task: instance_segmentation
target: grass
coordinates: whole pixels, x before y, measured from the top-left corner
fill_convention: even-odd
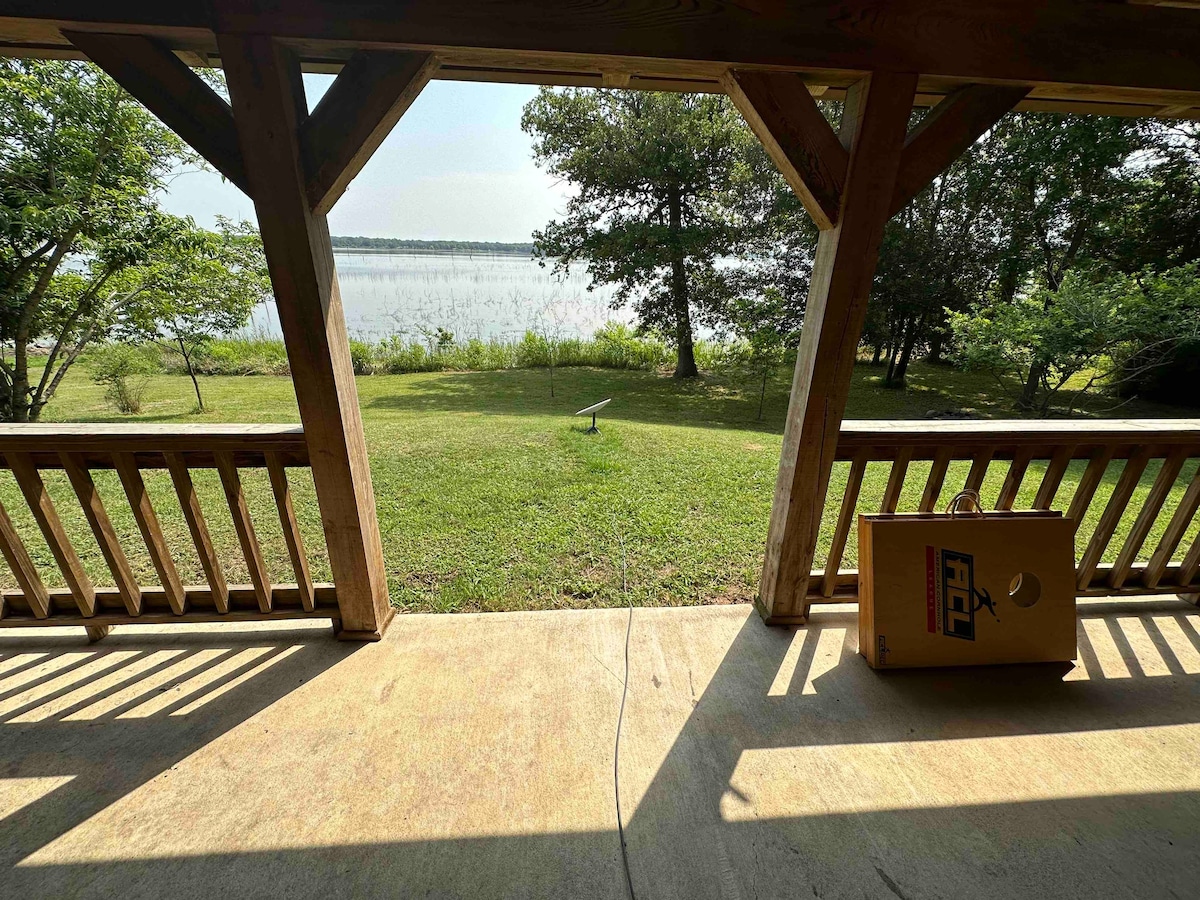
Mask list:
[[[622,603],[620,545],[627,549],[629,591],[639,605],[674,605],[747,601],[754,595],[780,450],[787,387],[781,377],[769,390],[763,423],[756,422],[757,393],[714,378],[683,384],[656,372],[569,368],[555,373],[556,398],[550,399],[546,371],[532,369],[362,377],[358,381],[393,603],[410,611],[462,611],[601,606]],[[81,371],[72,374],[45,415],[46,421],[258,422],[299,420],[290,380],[282,377],[212,377],[202,380],[209,412],[195,415],[190,381],[180,376],[155,376],[148,386],[140,416],[119,416],[104,402],[102,390]],[[882,389],[879,370],[861,365],[854,375],[848,417],[913,418],[950,409],[968,409],[982,415],[1012,415],[989,379],[917,363],[906,392]],[[249,504],[275,581],[293,580],[265,474],[244,471]],[[148,473],[147,483],[186,584],[204,581],[166,474]],[[204,507],[232,583],[248,580],[215,473],[195,473]],[[85,565],[98,584],[112,583],[68,485],[58,473],[46,473],[46,482]],[[0,473],[0,495],[50,585],[63,583],[9,473]],[[142,583],[156,583],[115,478],[98,472],[100,489]],[[297,509],[318,580],[329,577],[311,479],[297,470]],[[860,509],[877,508],[888,475],[883,465],[871,465],[864,481]],[[601,435],[588,436],[571,412],[607,396],[614,401],[600,416]],[[913,463],[901,508],[916,506],[929,463]],[[1120,471],[1114,463],[1088,514],[1094,524]],[[995,499],[1007,464],[995,463],[985,483],[985,499]],[[1122,415],[1187,415],[1186,411],[1145,406],[1124,408]],[[1018,505],[1030,503],[1040,477],[1040,464],[1033,465]],[[826,506],[821,545],[826,549],[837,513],[836,503]],[[841,498],[848,467],[835,467],[830,497]],[[1167,508],[1169,514],[1196,466],[1190,461]],[[951,470],[943,497],[966,476],[964,464]],[[1063,497],[1083,471],[1077,463],[1064,480]],[[1143,496],[1158,468],[1154,465],[1141,484]],[[856,549],[852,539],[845,564],[853,565]],[[1151,535],[1142,558],[1153,548],[1158,532]],[[3,586],[14,587],[6,570]]]

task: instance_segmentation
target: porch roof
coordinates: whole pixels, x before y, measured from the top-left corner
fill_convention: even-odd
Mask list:
[[[279,3],[194,0],[152,4],[131,0],[0,0],[0,54],[79,56],[63,30],[143,34],[167,44],[192,65],[219,65],[216,33],[268,34],[288,41],[308,71],[336,72],[357,48],[434,51],[441,65],[436,77],[449,79],[717,91],[729,68],[797,71],[814,90],[836,99],[864,73],[877,70],[919,73],[917,104],[931,105],[961,85],[983,83],[1016,83],[1034,87],[1017,109],[1200,118],[1200,59],[1194,51],[1200,30],[1200,5],[1191,0],[1115,2],[1099,0],[1002,0],[933,6],[913,0],[907,2],[763,3],[712,2],[684,4],[663,0],[585,4],[531,0],[408,0],[402,3],[330,0]]]

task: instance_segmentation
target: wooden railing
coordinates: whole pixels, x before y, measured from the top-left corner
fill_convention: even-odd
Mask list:
[[[0,627],[39,625],[83,625],[93,639],[101,638],[112,624],[277,619],[304,617],[339,619],[334,586],[313,583],[286,470],[309,465],[307,446],[302,428],[274,425],[121,426],[117,425],[0,425],[0,467],[9,469],[66,585],[62,588],[48,588],[8,511],[0,504],[0,548],[20,589],[0,595]],[[239,472],[248,469],[266,469],[294,580],[276,584],[268,573]],[[191,473],[198,469],[216,469],[251,583],[230,585],[214,544]],[[184,585],[143,476],[145,470],[167,470],[207,585]],[[112,587],[97,587],[85,568],[42,477],[46,470],[64,471],[111,576]],[[138,584],[129,558],[94,480],[93,471],[114,469],[140,538],[157,578],[157,585]]]
[[[807,604],[857,599],[857,569],[841,567],[860,512],[935,511],[960,489],[982,490],[985,507],[1000,510],[1016,508],[1060,509],[1077,523],[1077,585],[1080,597],[1199,592],[1200,542],[1195,519],[1200,498],[1200,420],[1029,421],[1025,420],[847,421],[842,424],[836,459],[850,465],[842,480],[831,483],[827,505],[845,485],[824,566],[810,574]],[[865,473],[871,464],[891,467],[880,498],[861,496]],[[1101,485],[1116,481],[1098,517],[1088,514]],[[1174,558],[1186,535],[1192,538],[1181,559]],[[1150,535],[1159,535],[1152,552],[1144,553]],[[1115,556],[1104,562],[1118,533]],[[1141,504],[1131,520],[1135,495]],[[922,469],[914,482],[914,462]]]

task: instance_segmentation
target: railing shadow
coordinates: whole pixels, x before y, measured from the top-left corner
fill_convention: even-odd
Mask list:
[[[767,629],[753,616],[718,636],[700,619],[682,646],[667,645],[643,622],[666,611],[636,611],[623,763],[626,833],[638,898],[841,896],[1186,896],[1200,877],[1200,790],[1099,788],[1033,790],[1043,773],[1035,757],[1015,783],[1012,756],[993,758],[997,740],[1036,743],[1044,736],[1076,734],[1070,741],[1109,741],[1118,757],[1136,752],[1122,734],[1200,722],[1200,640],[1192,606],[1162,601],[1081,604],[1079,664],[874,672],[857,656],[856,617],[842,608],[817,610],[807,630]],[[229,850],[158,857],[137,842],[118,859],[30,863],[30,855],[151,779],[168,776],[172,765],[348,657],[354,648],[334,643],[323,633],[223,632],[176,639],[115,634],[95,649],[71,640],[34,643],[0,640],[0,770],[6,778],[70,778],[0,819],[0,885],[16,896],[252,896],[625,897],[616,828],[520,833],[520,823],[496,819],[492,835],[366,841],[351,833],[338,845],[256,850],[240,826]],[[529,790],[521,773],[504,771],[505,759],[473,762],[481,791]],[[346,785],[353,802],[373,803],[393,775],[385,771]],[[691,642],[718,649],[714,668],[692,689]],[[455,795],[417,769],[419,802],[437,807]],[[930,764],[927,777],[942,789],[896,783],[896,772],[921,772],[903,759],[914,755]],[[643,746],[653,722],[678,721],[661,753]],[[670,651],[678,654],[668,666],[682,686],[659,688]],[[505,621],[499,616],[472,620],[475,630]],[[462,665],[449,645],[444,665]],[[397,835],[408,809],[395,809]],[[414,696],[399,708],[421,708]]]
[[[0,870],[7,869],[145,783],[164,774],[170,767],[352,654],[360,645],[331,641],[327,629],[278,627],[267,630],[238,630],[235,626],[217,631],[185,632],[166,630],[148,634],[134,628],[114,633],[99,645],[85,645],[81,637],[0,636],[0,772],[5,778],[40,779],[53,787],[0,819]]]

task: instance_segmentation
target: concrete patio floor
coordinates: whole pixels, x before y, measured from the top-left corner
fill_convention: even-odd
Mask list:
[[[337,644],[324,626],[125,627],[93,647],[76,631],[0,633],[0,897],[626,897],[613,794],[613,740],[621,691],[627,611],[603,611],[399,617],[379,645]],[[767,629],[745,606],[634,610],[619,784],[637,898],[898,897],[1195,897],[1200,883],[1200,611],[1178,600],[1081,604],[1079,666],[874,673],[857,654],[853,607],[820,609],[808,630]]]

